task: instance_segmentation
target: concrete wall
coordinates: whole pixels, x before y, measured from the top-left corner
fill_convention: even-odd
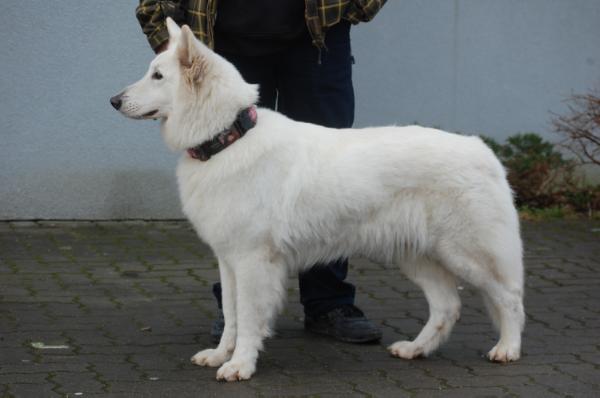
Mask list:
[[[1,128],[0,133],[0,219],[63,218],[172,218],[181,216],[174,178],[176,157],[163,146],[156,122],[137,122],[125,119],[111,109],[107,98],[142,75],[153,56],[138,26],[133,11],[137,1],[25,0],[3,0],[3,11],[0,15]],[[600,6],[599,0],[444,0],[406,1],[391,0],[374,22],[353,29],[358,126],[413,122],[469,133],[484,133],[500,139],[521,131],[536,131],[550,137],[550,111],[563,111],[562,100],[571,93],[583,91],[600,83]]]

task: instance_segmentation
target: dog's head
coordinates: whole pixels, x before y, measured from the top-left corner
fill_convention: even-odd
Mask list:
[[[166,22],[169,35],[168,49],[155,57],[143,78],[110,99],[111,105],[125,116],[136,119],[162,119],[162,130],[168,145],[174,149],[179,150],[195,146],[226,128],[234,121],[239,111],[255,103],[258,98],[257,86],[245,82],[237,70],[228,62],[196,39],[188,26],[179,27],[172,19],[168,18]]]

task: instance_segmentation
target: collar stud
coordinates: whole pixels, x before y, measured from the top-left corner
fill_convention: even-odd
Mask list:
[[[255,126],[257,122],[257,115],[256,106],[252,105],[252,106],[241,111],[237,116],[235,121],[229,128],[224,130],[211,139],[206,141],[199,145],[187,149],[187,152],[190,157],[202,161],[207,161],[214,155],[244,136],[247,132]]]

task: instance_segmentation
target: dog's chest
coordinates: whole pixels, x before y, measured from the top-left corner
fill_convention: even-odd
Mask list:
[[[179,193],[183,211],[186,216],[194,226],[201,239],[213,247],[217,246],[231,240],[233,236],[238,236],[243,232],[249,236],[267,228],[269,216],[265,213],[270,210],[261,204],[260,182],[243,173],[226,175],[215,168],[211,169],[204,164],[198,165],[196,160],[182,159],[177,170]]]

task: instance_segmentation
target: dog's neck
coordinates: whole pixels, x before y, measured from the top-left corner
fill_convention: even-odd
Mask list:
[[[241,110],[252,107],[258,100],[258,87],[244,82],[239,75],[239,82],[223,85],[222,80],[211,76],[207,76],[200,87],[188,87],[184,85],[178,90],[172,110],[168,118],[163,119],[161,126],[161,131],[167,145],[174,151],[186,151],[214,138],[224,131],[229,129],[235,121]]]
[[[171,109],[168,116],[161,125],[161,130],[166,143],[173,151],[186,151],[213,139],[224,131],[229,129],[239,115],[240,111],[250,107],[258,102],[258,86],[245,82],[234,66],[218,55],[208,51],[203,56],[203,74],[192,81],[186,74],[182,75],[174,96]]]
[[[242,137],[251,129],[256,125],[257,117],[256,107],[253,105],[238,113],[237,117],[230,127],[222,131],[214,137],[196,146],[187,149],[187,152],[190,157],[202,161],[208,161],[212,156],[221,151]]]

